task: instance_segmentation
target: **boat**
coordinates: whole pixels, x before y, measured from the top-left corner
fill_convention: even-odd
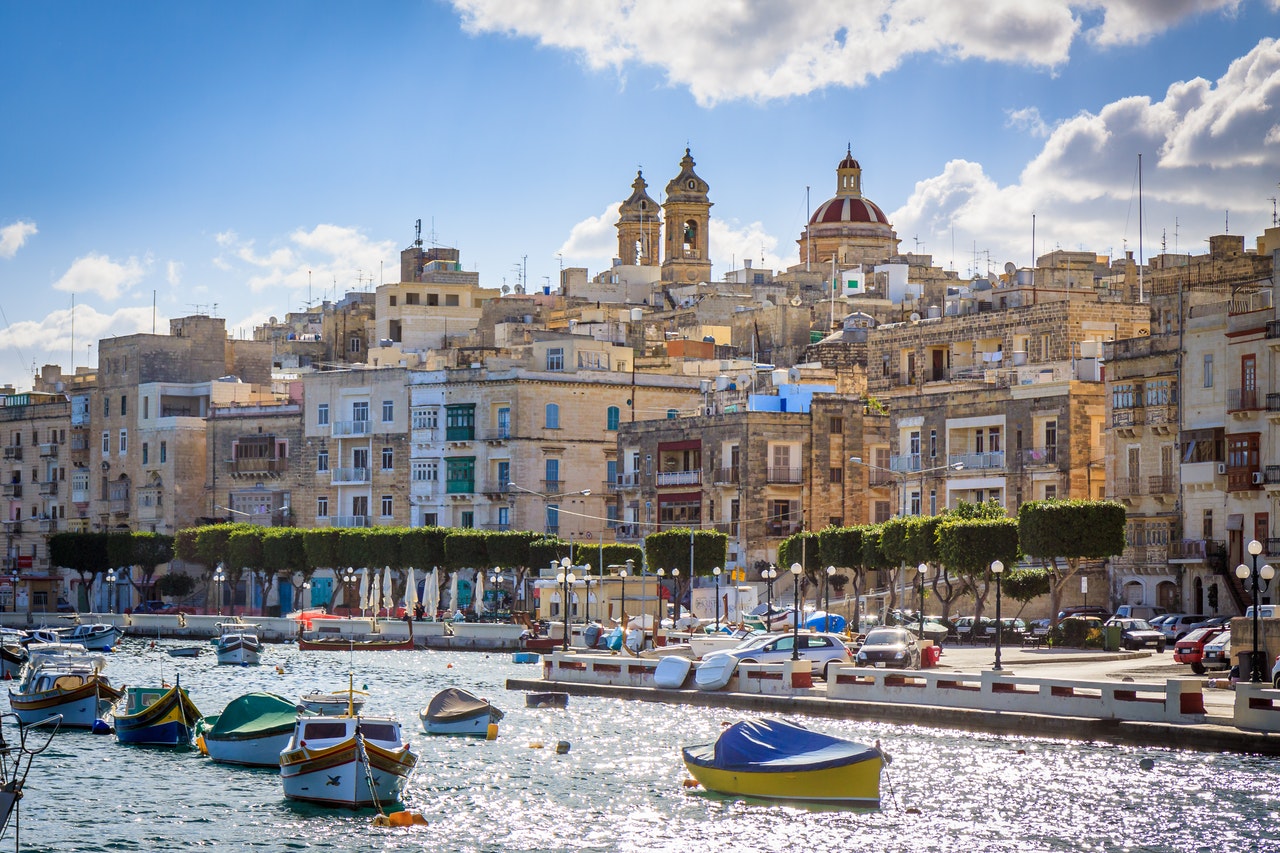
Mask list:
[[[218,664],[246,665],[259,663],[262,650],[262,640],[258,637],[256,626],[239,623],[219,623],[220,635],[215,644]]]
[[[95,624],[78,624],[68,628],[55,629],[62,642],[82,644],[88,651],[109,651],[116,645],[123,635],[123,630],[117,626],[105,623]]]
[[[326,715],[298,716],[292,735],[279,757],[283,793],[286,799],[349,808],[374,807],[381,810],[384,805],[398,801],[418,759],[404,735],[400,722],[391,715]]]
[[[267,692],[251,692],[233,699],[221,713],[202,719],[196,728],[196,745],[214,762],[244,766],[278,768],[282,751],[289,743],[294,731],[300,712],[297,706],[286,698]]]
[[[23,668],[16,688],[9,691],[10,705],[22,725],[32,725],[55,715],[62,715],[62,727],[92,729],[95,721],[105,716],[124,692],[111,685],[104,673],[107,661],[103,655],[89,652],[82,646],[74,644],[36,644],[28,646],[28,660]]]
[[[8,680],[18,677],[22,667],[28,659],[28,649],[19,642],[12,642],[6,636],[0,643],[0,679]]]
[[[368,694],[362,691],[349,690],[329,692],[315,691],[300,696],[299,704],[308,711],[321,714],[359,714],[364,706]]]
[[[437,693],[419,715],[426,734],[486,737],[490,724],[496,724],[505,714],[490,703],[461,688],[451,687]]]
[[[731,654],[712,655],[712,656],[699,663],[695,670],[695,684],[698,689],[704,691],[714,691],[719,690],[727,686],[734,676],[738,662],[738,658]]]
[[[569,696],[567,692],[534,692],[526,694],[526,707],[533,708],[566,708]]]
[[[172,657],[198,657],[203,648],[199,646],[182,646],[167,649],[168,655]]]
[[[181,684],[161,686],[127,687],[113,715],[116,738],[119,743],[162,746],[190,746],[194,729],[202,715]]]
[[[653,671],[653,680],[656,687],[666,689],[682,689],[694,662],[689,658],[678,656],[669,656],[661,659]]]
[[[771,800],[782,800],[841,805],[878,806],[880,799],[880,779],[885,756],[877,746],[869,746],[807,729],[781,720],[766,718],[735,723],[724,730],[714,743],[686,747],[681,751],[688,771],[707,790],[715,793]]]
[[[311,636],[301,635],[298,639],[298,649],[304,651],[411,651],[415,648],[411,628],[410,635],[407,639],[373,639],[369,638],[357,639],[352,637],[332,636]]]

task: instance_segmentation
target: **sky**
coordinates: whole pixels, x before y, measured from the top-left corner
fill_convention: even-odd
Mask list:
[[[236,338],[269,319],[398,279],[400,250],[412,244],[418,219],[426,244],[456,247],[485,287],[556,287],[562,266],[604,271],[616,252],[616,210],[640,168],[657,202],[688,147],[710,189],[713,281],[744,262],[777,270],[798,263],[797,241],[810,212],[835,193],[836,166],[849,148],[863,167],[863,194],[885,211],[907,251],[931,254],[936,264],[969,278],[1061,248],[1148,259],[1162,251],[1204,254],[1211,234],[1242,234],[1248,247],[1276,220],[1280,157],[1280,0],[868,0],[816,3],[811,0],[320,0],[91,2],[0,0],[0,381],[25,391],[41,365],[94,366],[100,338],[168,330],[168,319],[202,312],[222,317]]]

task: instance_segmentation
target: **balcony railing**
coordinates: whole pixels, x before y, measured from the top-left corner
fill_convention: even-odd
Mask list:
[[[446,481],[446,494],[471,494],[475,492],[474,480],[468,479],[451,479]]]
[[[57,532],[59,524],[58,519],[50,518],[45,519],[39,519],[37,523],[37,528],[39,532],[49,534]]]
[[[642,538],[641,529],[641,525],[635,524],[624,523],[614,526],[615,539],[620,542],[626,542],[637,541]]]
[[[618,488],[623,490],[638,488],[641,484],[642,473],[636,472],[631,472],[618,475]]]
[[[702,481],[702,472],[700,468],[691,470],[659,472],[656,476],[656,486],[660,487],[677,486],[700,485]]]
[[[715,484],[730,485],[736,485],[740,483],[740,479],[741,469],[737,467],[723,468],[715,470],[714,479]]]
[[[1264,540],[1265,549],[1264,554],[1269,557],[1275,557],[1280,556],[1280,537],[1269,537]]]
[[[1172,494],[1175,490],[1175,477],[1170,474],[1164,474],[1160,475],[1153,475],[1148,478],[1148,494],[1155,495],[1167,495]]]
[[[1057,464],[1057,448],[1056,447],[1032,448],[1024,448],[1021,452],[1021,460],[1024,466],[1030,467],[1043,466],[1053,466]]]
[[[511,431],[509,427],[498,428],[486,430],[484,434],[484,440],[489,441],[494,441],[507,440],[511,438]]]
[[[1225,543],[1218,540],[1194,539],[1185,539],[1172,542],[1169,547],[1169,557],[1170,561],[1191,562],[1204,562],[1225,554]]]
[[[372,433],[372,422],[367,420],[350,420],[346,421],[336,421],[331,424],[331,435],[335,437],[341,437],[364,436]]]
[[[331,484],[337,485],[342,484],[357,484],[370,482],[371,477],[369,468],[362,467],[331,468]]]
[[[286,470],[286,460],[279,458],[240,458],[234,460],[232,464],[232,472],[241,474],[282,473]]]
[[[766,533],[769,538],[781,538],[788,537],[800,531],[800,524],[796,522],[777,520],[771,520],[766,523]]]
[[[560,479],[545,479],[541,481],[543,488],[543,497],[560,493],[563,489],[565,485],[565,481]]]
[[[486,482],[482,490],[486,494],[506,494],[512,491],[509,480],[494,480]]]
[[[1247,389],[1235,388],[1227,390],[1226,408],[1228,412],[1260,410],[1262,408],[1261,401],[1265,398],[1255,389]]]
[[[112,498],[108,500],[108,512],[121,514],[130,512],[130,501],[128,497],[122,498]]]
[[[716,522],[714,525],[714,531],[725,534],[732,538],[736,539],[739,534],[739,522],[735,521],[729,522]]]
[[[1003,468],[1005,464],[1005,454],[1002,450],[997,452],[954,454],[948,454],[948,466],[954,466],[959,463],[966,469],[978,470]]]
[[[56,495],[58,491],[58,481],[54,480],[49,481],[44,481],[39,484],[39,493],[46,496],[51,495]]]
[[[351,516],[330,516],[328,522],[330,527],[345,528],[361,528],[369,526],[369,517],[364,515],[353,515]]]
[[[43,458],[57,458],[59,451],[59,445],[55,443],[47,443],[39,445],[39,455]]]
[[[892,473],[876,469],[869,469],[868,482],[870,487],[874,488],[894,485],[897,481]]]
[[[766,472],[766,482],[773,484],[799,484],[803,482],[803,468],[779,467],[769,467]]]
[[[20,461],[23,459],[23,447],[19,445],[4,446],[4,459]]]
[[[1138,496],[1143,494],[1142,487],[1142,481],[1140,477],[1118,477],[1115,481],[1115,494],[1118,496]]]
[[[1112,413],[1112,427],[1123,427],[1141,425],[1145,423],[1145,410],[1141,408],[1123,408],[1119,409],[1114,409]]]
[[[621,488],[621,476],[612,480],[603,481],[602,488],[606,493],[619,491]]]
[[[4,497],[19,498],[23,496],[22,484],[18,483],[10,483],[6,484],[3,484],[2,493]]]

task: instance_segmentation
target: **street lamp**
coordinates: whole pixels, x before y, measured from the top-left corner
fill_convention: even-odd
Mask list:
[[[991,563],[990,569],[996,580],[996,616],[995,639],[995,657],[993,670],[1002,671],[1001,658],[1001,637],[1002,633],[1001,610],[1001,580],[1005,567],[1002,561],[996,560]]]
[[[216,567],[215,571],[213,575],[213,580],[217,586],[218,610],[218,615],[222,616],[223,591],[223,587],[226,577],[223,564],[219,563]]]
[[[493,621],[498,622],[498,606],[501,599],[499,592],[499,585],[503,579],[498,571],[496,566],[489,576],[490,588],[494,593]]]
[[[923,490],[925,475],[929,473],[947,470],[959,471],[965,468],[964,462],[958,462],[906,471],[899,471],[865,462],[862,458],[855,456],[848,459],[852,463],[865,466],[865,467],[901,477],[900,515],[904,516],[909,514],[906,510],[906,485],[911,474],[919,475],[921,487],[921,510],[918,514],[923,515]]]
[[[1262,543],[1255,539],[1248,543],[1247,550],[1252,560],[1252,569],[1242,563],[1235,568],[1236,576],[1243,582],[1247,580],[1252,594],[1252,627],[1253,631],[1250,681],[1256,683],[1263,680],[1263,662],[1259,652],[1260,610],[1259,593],[1267,588],[1276,571],[1269,563],[1259,568],[1258,559],[1263,549]]]
[[[564,628],[563,649],[566,653],[569,648],[570,626],[569,595],[570,586],[577,580],[574,574],[570,569],[570,562],[567,557],[560,562],[564,570],[557,574],[557,581],[563,585],[563,602],[562,613],[564,620]]]
[[[919,640],[924,641],[924,610],[925,588],[925,577],[928,568],[927,564],[922,562],[917,567],[917,572],[919,583],[919,599],[920,603],[919,620]]]
[[[592,593],[591,591],[593,579],[589,572],[584,569],[584,578],[586,589],[586,599],[585,622],[590,624],[591,620],[591,613],[590,608]]]
[[[657,641],[658,631],[661,626],[662,600],[663,583],[666,572],[664,568],[659,567],[655,572],[657,578],[655,594],[656,601],[655,612],[655,620],[653,630],[653,647],[656,649],[658,645]]]
[[[348,566],[344,571],[341,578],[344,585],[344,602],[348,611],[348,618],[350,618],[350,597],[352,588],[355,586],[358,577],[356,571],[353,566]],[[361,610],[363,607],[363,603],[361,603]]]
[[[718,566],[713,569],[713,573],[715,593],[715,632],[719,634],[720,626],[720,606],[719,579],[722,572],[722,568]]]
[[[627,629],[626,622],[626,579],[629,573],[627,567],[623,567],[618,570],[618,574],[621,579],[621,608],[619,622],[624,633]],[[629,559],[628,564],[633,563]]]
[[[680,569],[674,567],[671,571],[672,583],[672,596],[674,603],[674,618],[673,625],[680,620],[680,604],[678,592]]]
[[[798,651],[799,645],[798,641],[800,613],[799,582],[803,569],[800,563],[793,563],[790,568],[793,578],[794,594],[793,592],[794,604],[793,635],[792,661],[800,660]]]
[[[115,595],[116,590],[115,586],[117,579],[116,568],[111,568],[107,574],[105,579],[109,586],[108,594],[109,596],[109,605],[111,609],[111,613],[114,615],[116,611],[117,598]]]
[[[760,573],[767,583],[767,610],[765,616],[765,626],[767,631],[772,618],[772,603],[773,585],[775,580],[778,576],[778,571],[775,565],[771,565]]]
[[[824,611],[825,615],[824,626],[825,631],[830,632],[830,582],[836,571],[836,569],[833,565],[829,565],[825,570],[824,585]]]

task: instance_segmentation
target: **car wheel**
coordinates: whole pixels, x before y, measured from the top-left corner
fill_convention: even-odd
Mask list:
[[[830,669],[833,662],[830,661],[823,665],[822,672],[822,679],[825,681],[830,681]]]
[[[746,658],[739,661],[740,664],[755,664],[759,662],[754,659],[750,658]]]
[[[1165,652],[1166,648],[1165,644],[1162,642],[1157,645],[1157,653],[1163,654]]]
[[[1190,665],[1192,672],[1198,675],[1205,675],[1206,670],[1202,663],[1198,662],[1195,662]]]

